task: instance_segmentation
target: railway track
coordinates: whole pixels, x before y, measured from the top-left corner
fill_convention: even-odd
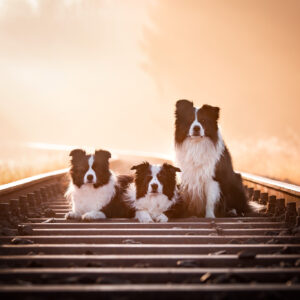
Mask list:
[[[64,214],[71,208],[63,195],[67,182],[65,169],[0,187],[0,220],[1,226],[0,243],[0,293],[2,297],[7,296],[25,299],[72,298],[131,299],[167,299],[235,299],[256,297],[260,299],[300,299],[300,223],[299,218],[300,188],[243,173],[244,184],[248,194],[253,200],[266,205],[267,209],[259,214],[235,218],[206,219],[202,218],[174,219],[167,223],[141,224],[133,220],[113,219],[90,223],[68,221],[64,219]]]

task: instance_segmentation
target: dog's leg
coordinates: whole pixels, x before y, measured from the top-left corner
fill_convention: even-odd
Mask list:
[[[206,213],[205,217],[208,218],[215,218],[214,210],[215,208],[216,203],[219,201],[220,197],[220,188],[218,182],[212,180],[208,182],[207,183],[205,187],[206,197]]]
[[[86,213],[82,216],[82,220],[86,221],[93,220],[101,219],[105,219],[106,217],[104,213],[100,211],[91,211]]]
[[[161,214],[156,217],[155,216],[155,221],[158,222],[168,222],[168,217],[164,214],[163,213]]]
[[[79,219],[81,218],[81,214],[73,211],[71,211],[69,212],[65,215],[66,220],[67,219]]]
[[[135,218],[138,219],[139,222],[144,223],[149,223],[153,222],[153,220],[148,212],[144,210],[145,211],[136,211]]]

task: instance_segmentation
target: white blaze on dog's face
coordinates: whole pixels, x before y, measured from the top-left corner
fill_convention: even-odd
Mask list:
[[[88,183],[95,184],[97,181],[97,177],[96,173],[93,168],[94,160],[95,160],[94,155],[90,155],[90,157],[88,159],[88,165],[89,167],[87,171],[84,176],[84,184]]]
[[[161,182],[159,181],[158,176],[158,175],[161,170],[161,166],[157,165],[152,165],[150,169],[151,173],[151,180],[149,181],[148,188],[148,194],[161,194],[163,191],[163,187]]]
[[[190,127],[189,132],[189,136],[193,138],[202,137],[206,136],[205,135],[205,131],[204,128],[200,122],[199,122],[198,118],[198,114],[199,108],[194,107],[194,112],[195,118],[193,122]]]

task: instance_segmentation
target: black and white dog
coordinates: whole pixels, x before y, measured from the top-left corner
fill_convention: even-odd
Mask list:
[[[234,172],[230,154],[224,143],[222,136],[218,127],[219,108],[208,105],[204,105],[200,108],[194,107],[193,102],[186,100],[180,100],[176,102],[175,123],[175,149],[177,162],[182,171],[181,182],[181,193],[190,215],[203,216],[213,218],[216,216],[224,216],[230,211],[236,214],[241,215],[247,212],[251,211],[244,190],[240,174]]]
[[[181,200],[177,191],[176,172],[180,172],[180,169],[165,162],[163,165],[152,165],[147,162],[142,163],[132,167],[131,170],[136,170],[135,179],[133,183],[129,184],[126,194],[126,201],[131,208],[135,211],[135,218],[144,223],[155,222],[167,222],[169,217],[177,217],[181,212]]]
[[[71,160],[71,165],[70,174],[72,179],[66,194],[67,199],[69,199],[72,204],[72,211],[66,214],[66,218],[71,219],[80,219],[88,221],[89,220],[102,219],[108,217],[132,217],[128,208],[124,203],[122,198],[126,188],[132,179],[130,176],[116,176],[109,168],[109,159],[111,156],[110,152],[103,150],[97,150],[94,155],[87,155],[85,151],[81,149],[75,149],[70,152]]]

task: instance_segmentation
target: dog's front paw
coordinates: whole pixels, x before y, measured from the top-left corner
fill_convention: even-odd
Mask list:
[[[79,219],[81,218],[81,214],[71,211],[69,212],[65,215],[65,219]]]
[[[139,222],[144,223],[150,223],[154,222],[150,215],[147,211],[137,211],[135,217]]]
[[[165,214],[161,214],[155,218],[156,223],[157,222],[162,222],[160,223],[167,222],[168,222],[168,218]]]
[[[88,221],[100,219],[105,219],[106,217],[104,213],[100,211],[90,211],[92,212],[88,212],[83,215],[82,216],[82,220],[84,221]]]

